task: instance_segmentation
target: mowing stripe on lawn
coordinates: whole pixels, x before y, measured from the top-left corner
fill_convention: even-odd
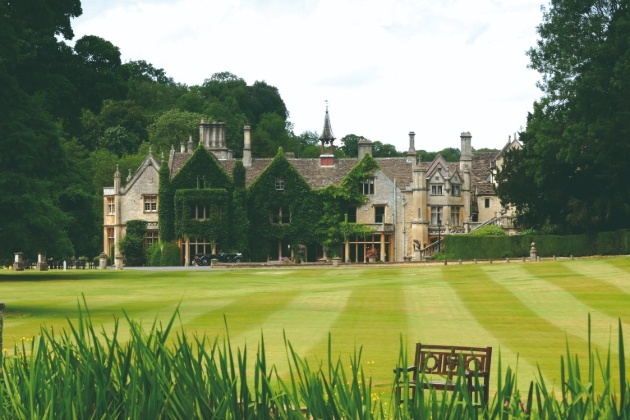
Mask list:
[[[415,342],[430,344],[449,344],[466,346],[493,347],[493,360],[491,374],[491,385],[495,387],[498,370],[499,355],[500,355],[504,371],[509,364],[515,370],[517,366],[517,353],[501,345],[493,333],[479,323],[452,287],[442,278],[444,271],[436,271],[440,278],[406,287],[405,292],[406,309],[408,318],[408,342],[407,347],[409,362],[412,362]],[[525,389],[528,385],[528,381],[536,370],[535,366],[522,359],[518,361],[518,371],[527,373],[518,384]]]
[[[554,378],[557,384],[559,379],[558,363],[560,356],[564,354],[566,333],[543,316],[540,316],[523,303],[513,292],[511,288],[507,287],[491,278],[493,270],[498,270],[498,277],[507,268],[505,264],[491,266],[483,265],[452,267],[445,279],[454,289],[461,300],[481,325],[495,336],[500,343],[515,353],[519,353],[521,360],[531,364],[537,364],[545,377]],[[579,337],[571,335],[569,340],[575,348],[586,348],[586,342]],[[518,276],[512,275],[514,281]]]
[[[550,279],[543,279],[533,276],[530,271],[518,264],[512,264],[508,267],[503,267],[499,270],[489,266],[481,267],[492,280],[511,290],[518,299],[538,316],[544,318],[566,334],[579,337],[586,342],[588,338],[588,314],[591,313],[593,332],[591,336],[591,342],[603,350],[607,350],[612,338],[610,332],[613,327],[617,325],[617,320],[601,312],[577,299],[573,295],[557,285]],[[614,345],[611,350],[612,354],[618,354]],[[590,284],[597,283],[596,279],[591,279]]]
[[[266,349],[266,357],[268,365],[275,364],[279,371],[283,371],[287,358],[283,342],[283,332],[291,343],[299,356],[306,357],[311,348],[321,342],[326,342],[328,334],[337,318],[344,309],[351,294],[351,290],[341,290],[332,292],[313,292],[297,295],[282,308],[268,314],[266,318],[257,320],[258,326],[254,327],[235,335],[230,331],[231,340],[234,347],[243,347],[247,343],[251,352],[253,346],[257,347],[263,333]],[[254,356],[250,354],[250,359]]]
[[[596,271],[577,271],[577,267],[573,267],[573,261],[543,264],[528,264],[525,269],[533,275],[539,277],[562,288],[595,311],[602,313],[613,319],[612,324],[597,325],[593,323],[593,330],[609,335],[610,329],[616,330],[618,318],[626,322],[630,321],[630,295],[610,282],[600,279]],[[598,261],[590,261],[590,265],[604,265],[601,270],[605,270],[605,263]],[[626,331],[628,326],[624,325]]]
[[[362,348],[363,366],[366,373],[372,377],[373,385],[378,388],[384,388],[389,393],[393,377],[392,370],[397,363],[400,346],[400,336],[407,329],[406,318],[401,308],[404,301],[403,289],[399,277],[395,275],[391,276],[389,270],[387,276],[388,280],[384,281],[381,270],[368,270],[364,276],[356,276],[355,285],[352,289],[352,293],[342,313],[331,330],[331,334],[334,352],[341,355],[344,362],[349,360],[347,356]],[[316,350],[320,354],[325,354],[327,342],[321,342]],[[377,278],[371,277],[377,274]]]
[[[607,282],[623,291],[625,293],[630,295],[630,273],[610,264],[605,260],[581,260],[572,261],[571,264],[566,264],[567,267],[576,273],[595,278]]]

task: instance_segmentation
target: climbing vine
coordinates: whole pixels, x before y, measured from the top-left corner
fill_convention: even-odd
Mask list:
[[[301,243],[318,243],[315,229],[321,214],[321,204],[317,197],[301,174],[288,162],[280,148],[278,154],[263,172],[249,187],[247,200],[248,204],[247,210],[250,224],[249,235],[250,254],[252,259],[256,261],[266,260],[269,254],[268,244],[270,240],[279,240],[296,246]],[[274,220],[274,215],[283,210],[290,212],[290,221],[286,223],[279,220]]]
[[[320,190],[312,190],[309,184],[286,158],[281,148],[273,160],[248,188],[245,187],[246,170],[240,161],[236,162],[231,177],[210,151],[200,146],[181,169],[169,180],[169,167],[164,162],[160,170],[160,233],[162,241],[172,241],[177,237],[204,238],[212,243],[219,243],[246,254],[254,261],[265,261],[269,255],[269,243],[280,240],[298,250],[300,244],[321,245],[327,248],[330,256],[336,255],[342,242],[352,236],[359,236],[373,233],[371,228],[361,224],[347,222],[346,215],[349,208],[365,204],[367,199],[358,188],[359,180],[373,174],[379,164],[369,155],[365,155],[338,185],[330,185]],[[198,207],[205,208],[205,219],[199,220]],[[192,218],[193,207],[197,213]]]
[[[233,169],[233,174],[234,190],[232,200],[233,209],[229,232],[231,250],[247,254],[248,247],[247,234],[250,226],[247,213],[247,198],[245,182],[246,182],[246,171],[241,161],[237,161]],[[249,254],[244,256],[249,259]]]
[[[178,237],[200,239],[204,239],[211,243],[227,243],[228,239],[228,218],[224,211],[227,207],[229,194],[223,189],[207,189],[177,190],[175,197],[175,232]]]
[[[317,192],[323,205],[323,212],[317,228],[321,243],[327,251],[328,256],[334,257],[338,256],[340,243],[352,236],[363,236],[373,233],[373,228],[360,224],[347,222],[347,212],[349,208],[364,205],[367,201],[367,197],[360,192],[358,186],[361,179],[371,176],[378,167],[377,163],[371,156],[366,154],[344,178],[339,186],[332,184]]]
[[[160,238],[162,242],[172,242],[178,237],[194,237],[223,242],[228,240],[228,226],[232,211],[231,199],[233,183],[229,175],[211,152],[200,146],[174,176],[170,179],[170,167],[163,161],[160,171],[160,185],[159,192],[160,196],[159,217]],[[211,206],[221,206],[221,221],[210,218],[203,221],[190,219],[190,205],[205,205]],[[207,192],[191,193],[198,190]],[[198,204],[192,202],[199,199]]]
[[[158,221],[159,237],[161,242],[165,243],[174,241],[176,239],[174,227],[174,194],[171,185],[170,172],[167,160],[164,159],[161,164],[159,172],[159,187],[158,192],[159,196],[158,217]]]

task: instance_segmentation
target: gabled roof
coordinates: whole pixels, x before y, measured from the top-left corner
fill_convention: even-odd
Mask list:
[[[159,173],[160,163],[154,159],[151,150],[148,155],[138,168],[133,174],[132,176],[121,189],[121,193],[128,191],[138,180],[147,168],[151,166]],[[156,179],[156,183],[158,182]]]
[[[334,166],[321,166],[320,158],[287,158],[288,162],[302,175],[312,189],[320,189],[332,184],[339,185],[344,178],[360,160],[356,158],[336,158]],[[412,163],[407,163],[405,157],[399,158],[374,158],[383,172],[390,179],[395,180],[398,187],[404,189],[412,184]],[[246,185],[249,186],[264,170],[272,162],[273,158],[254,158],[250,167],[246,167]],[[186,153],[180,154],[176,153],[173,158],[172,175],[179,166],[179,169],[190,155]],[[223,165],[227,172],[231,174],[236,160],[222,160],[218,161]]]
[[[436,173],[440,173],[441,178],[447,179],[451,179],[454,175],[458,174],[459,168],[458,163],[452,163],[446,162],[442,156],[439,153],[432,162],[431,162],[426,170],[426,178],[429,179],[433,177]]]
[[[309,184],[312,189],[320,189],[332,184],[339,185],[344,178],[360,160],[356,158],[335,158],[334,166],[321,166],[320,158],[287,158],[288,162],[296,169]],[[390,158],[374,158],[385,175],[396,182],[397,187],[403,190],[411,187],[413,180],[413,163],[407,162],[406,157],[392,157]],[[490,174],[491,165],[497,152],[474,152],[471,169],[471,179],[473,186],[478,185],[480,189],[479,193],[490,194],[495,192],[492,183],[488,183],[487,178]],[[457,174],[462,178],[459,167],[459,162],[446,162],[440,154],[431,162],[421,162],[420,166],[425,169],[428,177],[434,174],[440,165],[444,170],[448,168],[449,178]],[[246,168],[246,185],[249,186],[264,170],[272,162],[273,158],[253,158],[250,166]],[[171,177],[178,172],[192,154],[186,153],[174,153],[171,162]],[[218,160],[219,162],[231,176],[236,160]]]
[[[506,144],[501,150],[494,158],[494,160],[498,160],[502,158],[508,150],[515,148],[519,148],[523,147],[519,140],[516,133],[514,135],[514,139],[508,138],[508,142]]]

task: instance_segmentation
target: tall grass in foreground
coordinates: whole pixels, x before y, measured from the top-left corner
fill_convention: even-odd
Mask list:
[[[561,360],[562,388],[558,396],[541,381],[532,382],[525,397],[516,387],[516,373],[508,367],[503,374],[500,358],[497,392],[486,407],[477,405],[467,393],[462,376],[457,378],[458,386],[454,392],[419,391],[412,402],[405,391],[401,402],[381,399],[373,393],[370,380],[363,372],[360,348],[349,356],[349,363],[333,359],[330,335],[327,359],[312,366],[295,352],[290,342],[284,337],[289,373],[281,374],[266,362],[262,333],[251,372],[247,349],[233,349],[228,338],[221,340],[195,336],[190,338],[182,331],[175,332],[173,328],[178,317],[177,311],[166,325],[155,322],[147,329],[125,316],[130,329],[130,340],[118,341],[120,322],[116,320],[113,333],[97,332],[91,321],[88,309],[79,307],[79,320],[60,333],[42,327],[40,336],[31,341],[23,341],[13,356],[3,358],[0,382],[1,419],[93,419],[98,419],[291,418],[350,418],[357,419],[378,418],[628,418],[630,414],[628,395],[630,384],[626,381],[622,330],[619,322],[619,391],[611,381],[610,351],[604,360],[589,350],[587,371],[583,380],[577,357],[571,357],[568,343],[566,357]],[[407,353],[401,340],[400,366],[407,366]],[[595,387],[597,370],[603,387]]]

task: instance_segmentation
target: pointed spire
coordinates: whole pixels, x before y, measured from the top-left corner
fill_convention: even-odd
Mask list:
[[[332,143],[335,139],[332,130],[329,115],[328,108],[328,104],[326,104],[326,110],[323,131],[319,139],[322,143]]]

